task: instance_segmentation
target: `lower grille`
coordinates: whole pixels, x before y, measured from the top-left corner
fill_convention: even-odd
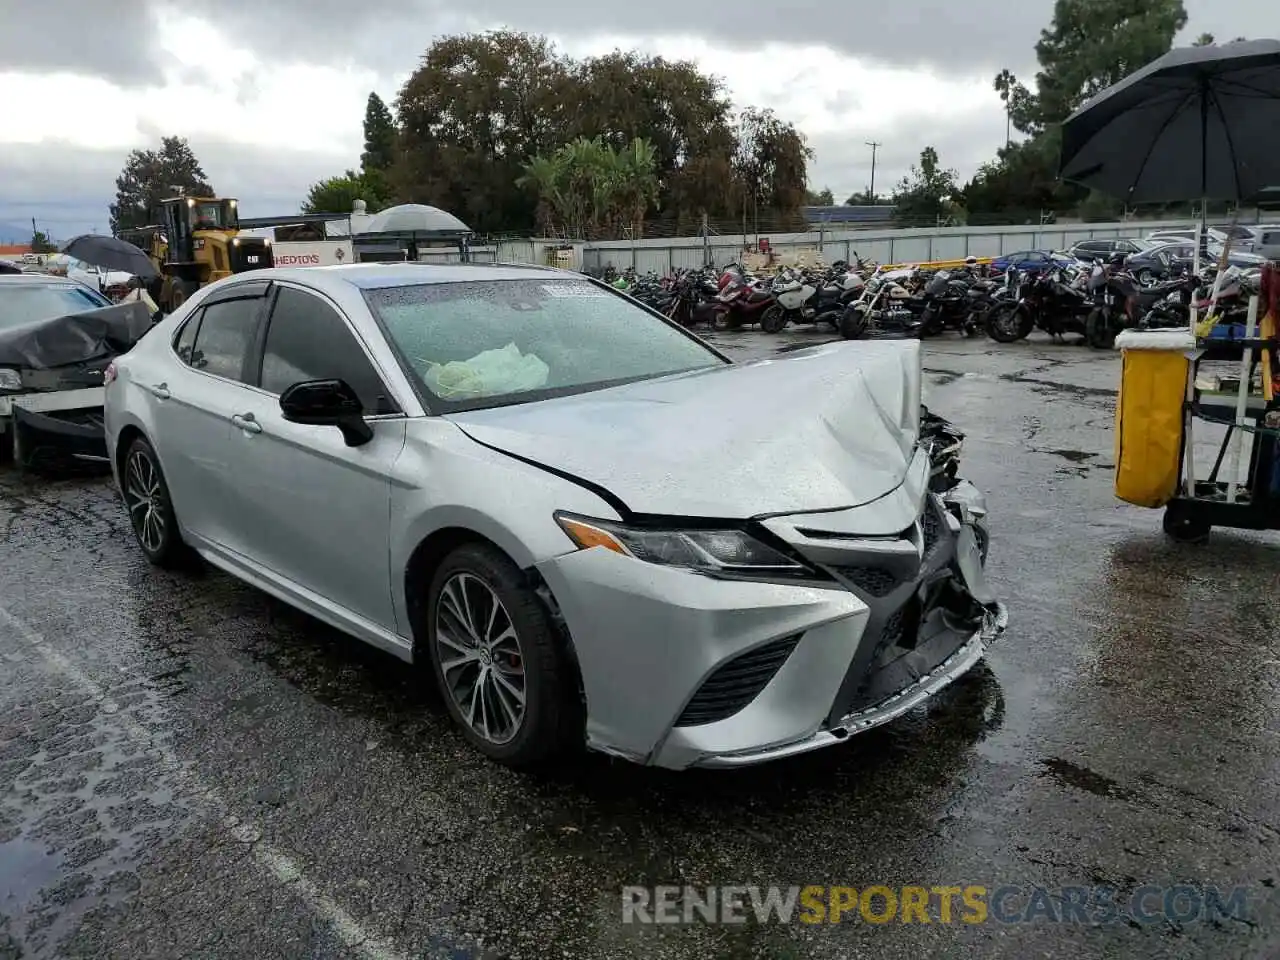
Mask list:
[[[720,721],[734,715],[750,704],[778,671],[799,642],[800,634],[774,640],[739,656],[720,667],[707,678],[676,721],[676,727],[696,726]]]
[[[936,546],[941,535],[943,522],[930,496],[930,501],[927,505],[921,517],[921,523],[923,538],[923,556],[928,557]]]
[[[886,596],[903,583],[907,578],[881,566],[854,566],[833,568],[836,574],[856,588],[874,597]]]

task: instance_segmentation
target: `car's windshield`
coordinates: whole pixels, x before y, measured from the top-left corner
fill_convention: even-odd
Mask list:
[[[1154,248],[1156,244],[1150,241],[1138,238],[1134,238],[1127,241],[1136,251],[1141,252],[1147,251]]]
[[[722,365],[727,362],[695,339],[624,298],[585,280],[550,276],[530,279],[431,284],[368,290],[365,298],[411,372],[443,409],[476,409],[593,390],[628,382]]]
[[[77,313],[109,306],[110,302],[93,291],[79,284],[52,284],[0,283],[0,328],[12,327],[26,322]]]

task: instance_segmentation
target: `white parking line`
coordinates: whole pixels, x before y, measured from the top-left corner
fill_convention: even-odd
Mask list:
[[[231,814],[229,806],[213,787],[204,782],[165,744],[127,715],[102,687],[66,657],[51,647],[42,635],[0,605],[0,626],[7,626],[51,667],[96,700],[104,713],[115,715],[121,729],[160,758],[181,779],[218,812],[228,835],[238,843],[250,843],[253,859],[282,886],[288,888],[315,914],[329,925],[341,942],[368,960],[410,960],[407,956],[392,945],[368,932],[349,913],[308,878],[291,857],[261,840],[262,831],[256,824]]]

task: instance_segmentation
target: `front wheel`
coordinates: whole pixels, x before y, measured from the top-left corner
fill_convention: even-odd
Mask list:
[[[866,311],[849,308],[844,313],[840,319],[838,326],[839,332],[844,339],[851,340],[860,338],[865,334],[867,327]]]
[[[787,322],[786,313],[780,305],[773,305],[766,309],[760,317],[760,327],[765,333],[774,334],[781,332]]]
[[[1085,334],[1086,340],[1090,347],[1097,349],[1110,349],[1114,346],[1116,335],[1111,326],[1109,315],[1103,309],[1094,309],[1089,314],[1085,323]]]
[[[130,446],[124,458],[120,478],[121,490],[135,537],[147,560],[154,565],[163,568],[179,567],[186,556],[186,549],[180,535],[171,497],[155,451],[146,439],[138,437]]]
[[[991,339],[1001,343],[1011,343],[1026,337],[1034,325],[1034,321],[1028,312],[1013,304],[994,306],[987,315],[987,332]]]
[[[471,744],[494,760],[522,769],[549,759],[583,739],[576,677],[545,607],[516,566],[504,554],[485,544],[466,544],[449,553],[432,580],[427,605],[427,644],[430,663],[450,715]]]

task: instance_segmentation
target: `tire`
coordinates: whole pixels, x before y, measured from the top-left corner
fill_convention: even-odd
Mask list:
[[[1208,538],[1211,530],[1211,525],[1205,521],[1189,514],[1184,508],[1172,503],[1166,507],[1162,522],[1163,531],[1172,539],[1180,543],[1196,544],[1205,542]]]
[[[1034,321],[1026,311],[1019,311],[1015,304],[993,306],[986,318],[987,335],[998,343],[1011,343],[1025,338],[1034,326]]]
[[[154,449],[145,438],[136,438],[126,452],[121,471],[121,491],[136,540],[150,564],[165,569],[174,569],[185,565],[191,555],[181,538],[170,494]]]
[[[760,318],[760,326],[763,332],[773,334],[780,333],[787,323],[787,315],[781,306],[775,304],[765,309]]]
[[[1116,335],[1112,329],[1109,318],[1102,309],[1093,309],[1087,317],[1085,325],[1085,338],[1089,346],[1095,349],[1110,349],[1114,346]]]
[[[447,555],[433,577],[426,606],[426,644],[432,671],[450,715],[468,741],[488,757],[515,769],[539,765],[583,743],[584,731],[576,673],[544,605],[517,568],[506,556],[492,546],[474,543],[462,545]],[[501,608],[496,612],[484,605],[495,598]],[[445,664],[469,658],[446,671]]]
[[[861,338],[865,334],[867,327],[866,312],[849,308],[844,312],[839,321],[837,328],[844,339],[852,340]]]

